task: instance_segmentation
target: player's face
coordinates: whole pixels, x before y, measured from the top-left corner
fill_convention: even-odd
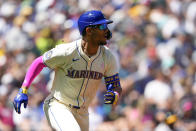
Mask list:
[[[97,25],[91,29],[93,29],[91,36],[92,40],[93,38],[94,44],[102,45],[106,45],[107,43],[107,35],[109,30],[108,29],[107,24],[103,24],[101,25]]]

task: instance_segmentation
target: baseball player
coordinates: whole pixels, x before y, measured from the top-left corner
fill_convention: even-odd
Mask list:
[[[112,34],[106,25],[114,22],[105,18],[101,11],[95,10],[84,12],[79,18],[78,23],[79,31],[83,38],[70,43],[58,45],[54,48],[45,53],[41,56],[35,59],[28,70],[25,77],[23,84],[14,100],[14,107],[17,113],[21,114],[20,107],[23,102],[25,109],[28,102],[28,98],[27,91],[30,85],[33,80],[40,72],[44,67],[49,67],[55,71],[55,76],[52,87],[51,92],[44,102],[44,111],[47,119],[52,128],[56,130],[62,131],[69,130],[77,131],[81,130],[84,131],[89,131],[89,120],[88,107],[95,95],[101,82],[104,76],[107,91],[104,97],[105,104],[109,104],[116,105],[122,90],[120,84],[117,66],[117,62],[109,49],[103,45],[107,44],[107,40],[111,38]]]

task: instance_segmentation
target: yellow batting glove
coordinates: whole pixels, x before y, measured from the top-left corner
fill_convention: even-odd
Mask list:
[[[112,91],[113,90],[108,90],[104,96],[104,102],[105,104],[109,104],[116,105],[118,101],[119,97],[119,96],[118,92]]]

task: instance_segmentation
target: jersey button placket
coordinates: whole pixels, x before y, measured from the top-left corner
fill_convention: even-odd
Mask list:
[[[87,78],[85,78],[85,80],[84,80],[84,84],[83,84],[83,91],[82,91],[83,93],[82,94],[85,93],[83,92],[85,89],[86,86],[87,86],[87,82],[88,82],[88,77]],[[91,64],[90,59],[87,59],[87,70],[90,71],[90,64]],[[75,111],[78,112],[79,110]],[[83,99],[84,99],[84,98]],[[84,100],[85,101],[85,100]]]
[[[87,70],[90,71],[91,65],[91,63],[90,58],[87,63]],[[85,86],[84,90],[86,88],[88,83],[89,77],[87,77],[84,82],[84,88]],[[90,72],[89,71],[89,73],[90,73]],[[84,99],[85,99],[85,98],[84,97]]]
[[[89,58],[87,69],[88,67],[88,70],[90,70],[91,62]]]
[[[88,65],[89,67],[91,63],[91,60],[89,58]]]

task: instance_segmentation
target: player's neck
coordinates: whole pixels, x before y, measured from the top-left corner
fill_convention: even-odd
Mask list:
[[[96,54],[99,47],[100,46],[96,46],[91,43],[90,43],[86,41],[82,40],[82,44],[81,42],[82,46],[82,49],[84,53],[90,57]]]

